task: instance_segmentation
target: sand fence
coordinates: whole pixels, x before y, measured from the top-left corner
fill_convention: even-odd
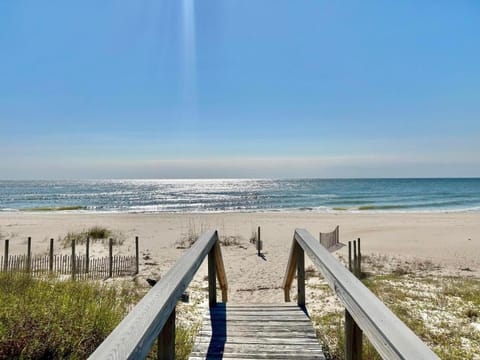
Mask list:
[[[46,255],[33,255],[31,249],[31,236],[27,241],[27,253],[18,255],[9,255],[9,240],[5,240],[4,254],[0,258],[0,271],[7,272],[14,272],[23,271],[37,276],[41,276],[50,274],[61,275],[69,275],[74,279],[102,279],[116,277],[137,275],[139,271],[139,242],[138,235],[135,239],[135,255],[114,255],[113,250],[113,239],[109,239],[109,256],[95,257],[90,255],[90,239],[87,238],[85,244],[85,254],[77,254],[76,249],[76,241],[72,239],[71,248],[71,254],[54,254],[54,239],[50,239],[49,253]]]

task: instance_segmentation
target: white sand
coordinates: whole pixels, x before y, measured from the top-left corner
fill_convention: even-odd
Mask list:
[[[340,224],[340,240],[345,243],[358,237],[362,239],[363,254],[377,254],[396,257],[407,263],[429,261],[441,266],[442,270],[450,274],[467,276],[480,275],[480,213],[402,214],[327,214],[305,213],[233,213],[211,214],[80,214],[36,213],[1,213],[0,218],[0,233],[3,239],[10,238],[10,254],[26,253],[26,236],[31,236],[35,253],[48,251],[48,238],[62,238],[68,231],[80,231],[97,224],[121,232],[125,237],[125,243],[114,251],[134,254],[134,236],[140,236],[140,253],[150,255],[151,260],[141,260],[141,276],[156,276],[164,274],[186,250],[176,248],[176,242],[193,227],[198,233],[205,229],[218,229],[220,235],[231,235],[240,237],[240,246],[222,247],[229,286],[229,299],[234,302],[283,302],[283,293],[281,287],[295,228],[305,228],[318,238],[318,231],[327,232]],[[264,248],[265,260],[257,256],[255,248],[248,240],[255,229],[260,225]],[[200,284],[208,271],[204,263],[195,279]],[[93,255],[106,253],[101,245],[95,247]],[[346,247],[338,252],[345,257]],[[3,255],[3,240],[0,249]],[[467,268],[473,271],[460,270]]]

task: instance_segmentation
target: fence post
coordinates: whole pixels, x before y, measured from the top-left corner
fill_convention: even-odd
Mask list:
[[[216,271],[215,256],[216,248],[217,247],[213,246],[208,255],[208,279],[209,285],[208,283],[209,291],[209,306],[213,308],[216,304]]]
[[[88,274],[89,272],[89,262],[90,264],[89,257],[89,248],[90,240],[88,236],[86,239],[86,253],[85,272],[86,273]]]
[[[113,276],[113,240],[111,237],[109,240],[109,277],[112,278]]]
[[[54,253],[54,240],[52,237],[50,240],[49,257],[49,271],[52,272],[53,272]]]
[[[31,267],[31,237],[28,237],[27,240],[27,254],[26,265],[26,269],[27,273],[30,273]]]
[[[72,248],[71,265],[72,279],[75,280],[76,278],[76,264],[75,247],[75,240],[72,240]]]
[[[358,278],[357,253],[357,249],[356,240],[353,240],[353,271],[354,275]]]
[[[297,298],[297,304],[302,307],[306,306],[305,305],[305,276],[304,255],[304,251],[302,247],[296,242],[295,242],[297,257],[297,287],[298,291]]]
[[[135,251],[136,261],[135,265],[136,267],[135,274],[139,274],[139,239],[137,235],[135,238]]]
[[[9,252],[9,240],[7,239],[5,240],[4,257],[4,263],[3,265],[5,273],[7,271],[8,271]]]
[[[258,227],[258,234],[257,245],[256,243],[257,247],[257,255],[260,256],[261,256],[262,245],[261,240],[261,229],[259,225]]]
[[[360,238],[358,238],[357,241],[357,249],[358,247],[357,256],[357,276],[360,280],[361,276],[361,255]]]
[[[351,241],[349,241],[348,244],[348,259],[349,257],[348,263],[348,267],[350,272],[352,272],[352,256]]]
[[[72,240],[72,257],[70,261],[71,261],[70,265],[72,266],[72,280],[74,280],[76,279],[76,275],[77,267],[76,269],[77,262],[76,264],[75,249],[75,240]]]
[[[167,321],[161,331],[157,339],[158,348],[157,355],[158,360],[175,360],[175,321],[176,311],[175,306]]]

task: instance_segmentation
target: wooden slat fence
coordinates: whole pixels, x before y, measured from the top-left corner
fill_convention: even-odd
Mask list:
[[[0,271],[9,272],[24,271],[39,276],[51,274],[64,275],[69,275],[76,279],[101,279],[111,277],[131,276],[139,273],[138,236],[135,240],[135,256],[123,255],[113,255],[113,242],[111,238],[109,242],[109,256],[101,257],[94,257],[89,255],[89,241],[87,238],[86,247],[86,254],[75,254],[75,242],[72,242],[72,254],[53,254],[53,239],[50,240],[50,248],[48,255],[31,255],[31,238],[28,238],[27,254],[13,255],[9,255],[9,240],[5,240],[5,248],[4,255],[0,255]]]
[[[31,257],[30,272],[33,275],[46,275],[52,272],[57,275],[72,275],[72,255],[53,255],[53,262],[52,271],[50,271],[50,259],[49,255],[36,255]],[[87,257],[79,254],[76,258],[75,277],[78,279],[100,279],[109,277],[109,257],[94,258],[90,257],[87,272]],[[112,261],[112,275],[116,277],[136,275],[136,257],[132,256],[114,255]],[[21,271],[28,271],[28,255],[10,255],[5,269],[5,262],[3,254],[0,259],[1,266],[0,271],[12,272]]]
[[[325,248],[331,252],[333,252],[339,250],[342,246],[343,248],[344,244],[340,243],[339,228],[338,224],[335,229],[331,232],[325,233],[320,232],[319,234],[319,238],[320,244],[324,246]]]

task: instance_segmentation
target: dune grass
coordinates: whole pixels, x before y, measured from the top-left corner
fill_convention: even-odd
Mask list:
[[[0,358],[64,358],[79,359],[86,358],[112,330],[126,314],[131,304],[137,302],[139,297],[138,292],[123,286],[119,288],[95,283],[68,281],[60,281],[53,279],[39,280],[20,273],[8,274],[0,273]]]
[[[87,238],[94,242],[97,241],[102,241],[102,243],[106,243],[106,241],[112,237],[114,245],[122,245],[125,240],[125,236],[120,232],[112,230],[103,226],[96,225],[89,228],[85,230],[79,231],[72,231],[67,233],[63,238],[59,238],[59,242],[63,244],[64,247],[68,247],[71,246],[72,241],[75,240],[76,244],[85,244]]]
[[[18,358],[53,359],[85,359],[91,354],[141,298],[147,289],[140,287],[132,282],[112,284],[82,281],[61,281],[55,278],[43,279],[35,279],[23,273],[0,273],[0,359]],[[176,335],[176,353],[179,360],[187,359],[193,345],[194,335],[198,329],[194,326],[188,327],[177,324]],[[156,345],[149,354],[149,358],[155,358]]]
[[[416,334],[442,359],[453,359],[457,360],[474,359],[474,355],[480,353],[480,296],[480,279],[456,277],[420,276],[410,273],[393,272],[388,274],[373,275],[362,281],[373,292]],[[317,333],[326,350],[329,359],[344,359],[344,311],[332,310],[317,314],[313,314],[312,319],[317,329]],[[363,358],[371,360],[382,359],[364,335]],[[332,292],[329,288],[325,292]]]

